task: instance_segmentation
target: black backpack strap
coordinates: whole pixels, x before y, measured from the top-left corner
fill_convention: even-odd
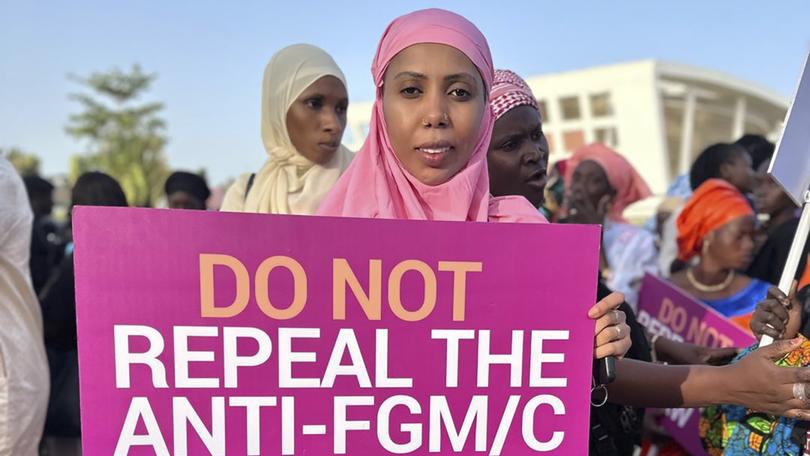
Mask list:
[[[256,174],[252,173],[249,178],[246,185],[244,196],[244,200],[246,200],[249,193],[253,185],[255,178]]]

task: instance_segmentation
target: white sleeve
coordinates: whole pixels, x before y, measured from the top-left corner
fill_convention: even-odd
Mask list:
[[[666,278],[670,277],[670,270],[673,263],[678,257],[677,232],[677,218],[683,208],[678,208],[664,223],[662,229],[659,257],[658,264],[661,272],[661,276]]]
[[[658,262],[658,254],[653,236],[647,231],[638,228],[632,232],[626,232],[610,246],[608,253],[609,266],[612,270],[613,274],[607,285],[612,289],[623,293],[627,302],[633,309],[637,311],[638,295],[643,278],[646,273],[659,275]]]
[[[30,246],[30,238],[33,220],[33,216],[23,182],[11,164],[4,158],[0,157],[0,252],[8,258],[17,260],[22,256],[28,258]]]
[[[219,210],[227,212],[242,212],[244,209],[244,204],[246,196],[246,191],[247,183],[251,175],[250,173],[246,174],[240,175],[228,189],[223,197],[223,201]]]

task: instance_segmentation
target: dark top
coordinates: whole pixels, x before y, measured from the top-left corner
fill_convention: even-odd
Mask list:
[[[777,227],[768,238],[757,254],[746,272],[749,276],[777,285],[781,277],[782,272],[785,266],[792,242],[798,227],[799,219],[795,218]],[[796,274],[796,278],[800,277],[806,266],[807,255],[810,250],[810,242],[806,242]]]
[[[46,347],[62,350],[75,350],[77,345],[75,296],[73,255],[69,254],[63,260],[44,286],[39,296],[42,309],[44,336]]]
[[[614,404],[609,402],[601,407],[591,406],[589,455],[608,456],[633,455],[634,447],[641,444],[644,409]],[[631,330],[632,347],[624,357],[632,359],[651,362],[651,352],[643,328],[637,321],[634,312],[626,302],[619,307],[627,316],[627,323]],[[597,291],[597,299],[601,300],[612,292],[600,280]]]
[[[58,265],[62,258],[62,250],[64,246],[60,245],[56,240],[58,236],[58,227],[47,218],[40,218],[34,220],[32,232],[29,267],[35,292],[39,294],[53,271]]]
[[[44,336],[50,372],[51,387],[44,431],[44,435],[67,438],[76,438],[80,436],[79,378],[77,348],[76,317],[73,254],[68,254],[54,271],[42,289],[39,297],[42,309]]]

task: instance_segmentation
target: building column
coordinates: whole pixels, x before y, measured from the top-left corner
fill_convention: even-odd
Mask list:
[[[745,134],[745,123],[747,112],[747,99],[742,95],[737,98],[735,106],[733,127],[731,141],[735,141]]]
[[[694,121],[696,105],[696,95],[687,87],[685,94],[685,101],[682,125],[682,129],[679,166],[679,175],[688,172],[692,162],[691,146],[693,141],[694,131]]]
[[[587,145],[595,142],[596,140],[591,112],[590,97],[588,93],[579,93],[578,97],[580,108],[580,120],[582,127],[584,142]]]

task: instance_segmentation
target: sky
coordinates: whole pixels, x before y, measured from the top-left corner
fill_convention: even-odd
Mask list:
[[[584,1],[516,0],[500,2],[412,0],[408,2],[364,1],[160,1],[108,2],[79,0],[43,2],[0,0],[0,149],[15,146],[41,156],[45,176],[67,172],[70,155],[85,152],[88,146],[72,139],[64,131],[69,114],[79,112],[79,105],[68,96],[81,88],[67,77],[139,64],[144,71],[159,76],[143,101],[163,101],[169,141],[165,151],[171,167],[179,169],[205,169],[213,185],[260,167],[266,157],[259,134],[261,75],[274,51],[300,41],[320,46],[332,55],[347,75],[350,100],[370,101],[374,92],[369,68],[380,36],[393,17],[424,7],[440,7],[460,13],[475,23],[489,40],[497,68],[509,68],[525,76],[652,58],[719,70],[766,87],[786,97],[792,96],[810,43],[810,2],[801,0],[771,2],[740,0],[619,1]]]

